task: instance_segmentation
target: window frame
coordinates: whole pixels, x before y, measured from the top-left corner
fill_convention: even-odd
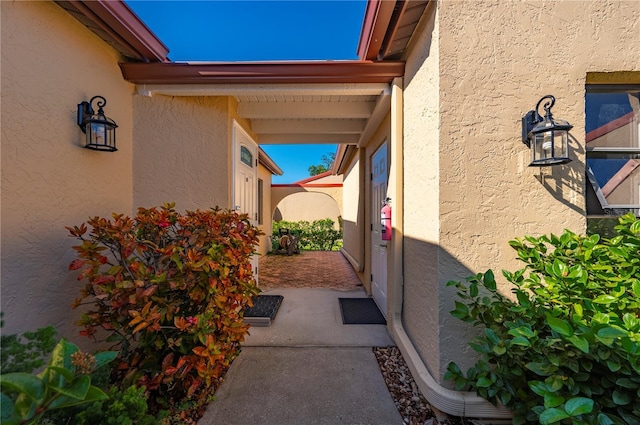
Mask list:
[[[603,187],[600,186],[592,169],[588,163],[589,158],[612,159],[618,157],[621,159],[640,159],[640,139],[637,147],[588,147],[589,140],[587,136],[594,131],[604,126],[604,125],[585,133],[585,166],[586,184],[590,185],[593,190],[603,212],[605,217],[620,216],[630,211],[638,215],[640,214],[640,192],[638,195],[639,202],[636,204],[609,204],[603,192]],[[619,93],[640,92],[640,83],[638,84],[587,84],[585,87],[585,131],[586,131],[588,119],[586,97],[588,93]],[[590,207],[586,206],[587,217],[603,217],[603,214],[589,214]],[[585,203],[589,201],[585,197]]]
[[[264,225],[264,216],[263,212],[264,202],[264,181],[258,177],[257,192],[257,198],[258,196],[257,205],[257,212],[258,218],[257,216],[258,225]]]

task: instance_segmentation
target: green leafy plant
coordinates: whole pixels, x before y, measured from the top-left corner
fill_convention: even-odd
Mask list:
[[[258,242],[259,230],[250,223],[247,215],[218,209],[189,211],[183,214],[176,212],[172,203],[159,208],[140,208],[134,218],[114,213],[111,220],[95,217],[89,220],[90,232],[85,224],[67,229],[83,243],[74,247],[79,257],[69,265],[71,270],[81,270],[78,279],[87,281],[76,307],[89,297],[92,308],[81,317],[82,334],[95,338],[100,328],[119,351],[116,381],[122,382],[123,388],[135,384],[145,386],[162,407],[188,397],[205,397],[239,352],[241,343],[249,328],[243,321],[243,310],[259,292],[251,267],[251,258]]]
[[[495,403],[499,402],[514,410],[514,424],[530,423],[613,424],[640,425],[640,276],[640,221],[630,214],[620,218],[616,237],[602,240],[599,235],[581,236],[567,230],[560,236],[527,237],[509,242],[527,267],[514,273],[503,271],[504,278],[513,285],[513,298],[499,294],[492,270],[469,278],[466,283],[448,282],[456,287],[460,301],[456,301],[452,316],[481,327],[484,331],[469,344],[480,356],[478,362],[464,374],[455,363],[449,363],[446,378],[454,381],[457,389],[473,389],[481,396]]]
[[[335,229],[333,220],[326,218],[327,219],[316,220],[312,222],[304,221],[293,222],[285,221],[274,222],[273,227],[273,232],[274,238],[273,245],[276,250],[279,245],[279,233],[280,229],[287,229],[292,233],[299,237],[298,245],[300,249],[312,251],[330,251],[341,247],[342,231],[342,223],[340,219],[340,230]]]
[[[117,352],[102,352],[94,355],[83,353],[73,344],[62,338],[55,347],[51,355],[48,365],[41,373],[34,375],[23,372],[14,372],[0,375],[0,386],[4,392],[0,392],[1,412],[1,420],[4,425],[36,423],[46,412],[56,409],[62,409],[94,401],[107,399],[107,395],[97,387],[92,385],[90,373],[113,360],[116,356]]]
[[[20,335],[15,334],[3,335],[0,336],[0,374],[16,372],[25,372],[30,373],[43,366],[47,357],[56,345],[56,332],[54,326],[48,326],[32,331],[27,331]]]
[[[87,405],[86,408],[74,415],[73,424],[78,425],[92,425],[96,424],[107,425],[154,425],[158,423],[158,419],[154,416],[148,414],[147,396],[143,387],[130,386],[123,391],[114,386],[110,388],[107,394],[109,400],[100,400]]]

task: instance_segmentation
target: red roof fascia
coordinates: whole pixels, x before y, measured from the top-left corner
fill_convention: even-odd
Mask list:
[[[309,183],[316,180],[332,175],[332,173],[329,169],[329,171],[324,172],[307,178],[293,183],[294,184],[304,184]]]
[[[197,84],[201,83],[216,84],[251,83],[261,84],[266,83],[388,83],[404,74],[404,62],[336,61],[326,61],[319,62],[307,61],[305,62],[243,62],[221,63],[121,63],[120,66],[125,80],[137,84]]]
[[[105,31],[124,44],[129,46],[139,55],[138,59],[148,62],[169,62],[167,57],[169,50],[162,42],[139,18],[122,0],[93,0],[89,1],[69,0],[75,7],[90,18]]]
[[[343,187],[343,183],[337,183],[315,184],[307,184],[294,183],[290,184],[272,184],[271,187],[302,187],[307,188],[311,187],[320,188]]]
[[[357,53],[360,60],[377,60],[387,32],[397,1],[385,0],[369,0],[366,7]]]

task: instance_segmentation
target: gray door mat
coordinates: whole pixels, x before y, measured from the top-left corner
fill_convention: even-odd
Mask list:
[[[256,326],[270,326],[272,321],[274,320],[284,297],[281,295],[258,295],[254,300],[254,306],[244,309],[244,322]]]
[[[339,298],[340,308],[343,320],[343,324],[381,324],[386,325],[386,320],[380,311],[372,298]]]

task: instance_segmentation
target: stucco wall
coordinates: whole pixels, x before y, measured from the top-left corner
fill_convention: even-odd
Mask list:
[[[77,341],[78,329],[73,323],[80,318],[80,310],[70,310],[70,305],[79,294],[81,284],[76,280],[77,272],[68,272],[68,265],[75,257],[71,247],[77,242],[68,236],[65,226],[79,225],[93,215],[109,216],[114,211],[132,213],[132,109],[131,96],[133,86],[123,81],[118,65],[119,55],[53,2],[1,1],[2,99],[2,119],[1,263],[1,308],[5,315],[4,333],[22,332],[51,324],[55,325],[60,334]],[[118,123],[117,135],[118,151],[112,153],[92,151],[79,147],[83,134],[76,123],[77,104],[100,94],[108,100],[103,112]]]
[[[333,220],[335,230],[339,229],[339,219],[343,214],[344,197],[343,192],[343,177],[339,175],[331,175],[319,178],[313,177],[303,180],[303,186],[298,186],[294,184],[290,186],[278,187],[276,193],[279,198],[273,218],[280,218],[286,221],[307,221],[311,222],[327,218]]]
[[[297,185],[277,185],[271,188],[271,197],[272,216],[276,219],[283,219],[289,221],[294,221],[305,220],[310,221],[330,217],[337,225],[337,217],[342,215],[343,205],[343,188],[338,186],[320,187],[308,187]],[[293,194],[306,195],[302,202],[299,197],[297,200],[291,201]],[[307,203],[314,202],[314,208],[318,211],[313,211]]]
[[[269,251],[271,247],[270,244],[270,237],[272,233],[271,204],[271,193],[272,173],[267,168],[260,164],[258,168],[258,178],[263,181],[262,204],[262,211],[261,211],[263,223],[257,227],[265,234],[260,237],[260,244],[258,247],[258,253],[261,255],[266,255]]]
[[[300,221],[306,221],[311,222],[328,218],[334,222],[334,229],[339,229],[339,219],[341,212],[336,200],[329,194],[315,191],[315,189],[306,189],[308,190],[290,194],[283,199],[277,204],[275,216],[279,213],[282,220],[295,222]],[[342,188],[334,188],[336,195],[341,197]]]
[[[405,290],[422,292],[424,307],[408,305],[405,312],[412,337],[432,373],[441,377],[449,361],[454,360],[466,367],[473,359],[467,352],[468,331],[448,313],[453,307],[453,292],[444,286],[449,279],[461,280],[470,274],[492,268],[500,278],[500,269],[514,270],[520,267],[507,240],[527,234],[560,233],[565,227],[581,233],[585,230],[584,181],[584,95],[587,72],[637,70],[640,66],[640,2],[542,1],[520,2],[483,1],[472,2],[442,1],[437,3],[437,19],[432,19],[435,28],[426,27],[410,58],[405,99],[418,87],[435,87],[440,104],[436,105],[428,98],[405,106],[405,180],[407,189],[431,177],[437,180],[437,204],[429,208],[424,197],[407,191],[405,231],[407,238],[425,242],[405,251],[407,256]],[[545,177],[540,177],[541,169],[528,167],[529,152],[520,139],[520,119],[545,94],[555,95],[554,117],[573,123],[571,164],[544,169]],[[434,146],[418,147],[419,143],[430,143],[419,130],[423,126],[432,134],[437,119],[438,158],[433,158]],[[433,271],[434,242],[438,243],[437,282],[420,276]],[[439,328],[420,332],[415,316],[427,319]],[[425,168],[439,169],[439,175],[416,178]],[[424,225],[413,214],[424,209]],[[427,258],[428,264],[418,265],[420,258]],[[436,206],[439,230],[434,220]]]
[[[403,318],[405,329],[412,339],[416,348],[429,367],[437,367],[439,358],[438,327],[439,318],[437,305],[438,293],[438,250],[440,223],[439,166],[439,73],[439,36],[437,15],[431,14],[422,24],[411,55],[407,58],[404,94],[404,173],[405,199],[403,211],[404,215],[404,295]]]
[[[178,210],[216,207],[228,208],[230,196],[230,167],[228,104],[227,97],[173,97],[160,95],[151,97],[134,96],[134,137],[136,141],[134,152],[134,165],[135,173],[133,183],[134,205],[147,207],[161,205],[166,202],[175,202]]]
[[[364,192],[360,190],[362,184],[361,179],[359,155],[355,154],[347,170],[343,176],[343,249],[351,259],[357,272],[362,272],[364,268],[364,264],[363,233],[364,225],[363,221],[364,217]]]

